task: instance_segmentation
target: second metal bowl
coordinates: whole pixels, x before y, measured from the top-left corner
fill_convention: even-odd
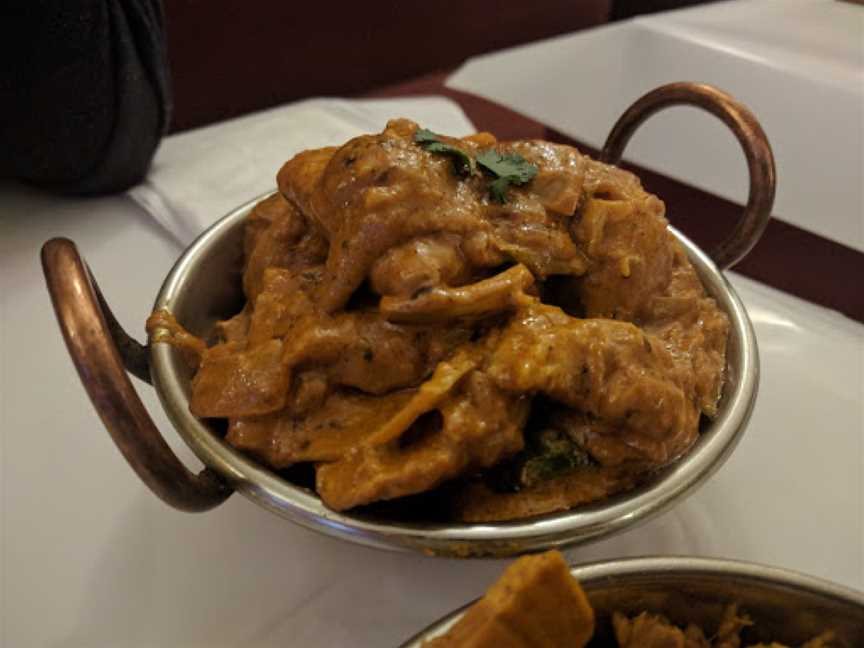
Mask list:
[[[747,631],[750,643],[775,641],[791,646],[798,646],[827,630],[833,630],[837,639],[831,645],[840,648],[857,648],[864,645],[864,594],[801,573],[750,563],[728,560],[684,557],[651,557],[609,561],[572,567],[571,572],[579,581],[589,598],[596,615],[597,626],[591,646],[613,646],[610,618],[613,610],[632,615],[646,611],[663,614],[679,626],[695,623],[705,628],[716,628],[725,606],[735,602],[756,624]],[[465,608],[461,608],[432,625],[405,643],[401,648],[421,648],[424,642],[445,633],[464,613]]]

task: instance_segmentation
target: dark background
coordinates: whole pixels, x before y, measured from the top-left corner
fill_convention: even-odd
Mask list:
[[[706,0],[451,0],[391,0],[364,2],[291,2],[283,0],[257,0],[251,3],[228,0],[164,0],[169,58],[174,98],[173,131],[180,131],[293,100],[316,95],[352,95],[434,72],[452,69],[471,56],[582,29],[643,13],[699,4]]]

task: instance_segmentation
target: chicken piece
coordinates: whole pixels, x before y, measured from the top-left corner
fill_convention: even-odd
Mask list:
[[[417,385],[434,366],[436,358],[431,360],[425,355],[418,332],[395,326],[382,319],[377,313],[341,314],[336,320],[336,330],[343,331],[345,344],[340,355],[328,370],[334,383],[358,389],[371,394],[383,394],[393,390]]]
[[[568,219],[559,215],[547,212],[539,198],[528,189],[512,190],[506,204],[491,203],[486,208],[485,212],[490,231],[490,241],[500,253],[528,267],[540,280],[552,275],[581,275],[588,269],[588,259],[568,233]]]
[[[609,317],[638,324],[663,341],[674,358],[695,374],[695,389],[700,409],[710,416],[715,416],[724,378],[726,342],[729,328],[728,318],[706,294],[683,248],[668,230],[662,202],[643,191],[637,178],[623,171],[591,161],[586,172],[586,189],[593,197],[585,203],[581,219],[573,229],[574,237],[584,246],[592,267],[580,283],[579,292],[587,317]]]
[[[517,265],[490,278],[471,284],[455,288],[443,287],[430,288],[408,298],[402,298],[386,296],[381,299],[379,310],[388,321],[403,323],[442,323],[462,319],[475,319],[514,309],[530,300],[525,291],[534,284],[534,277],[524,265]]]
[[[443,330],[401,327],[388,322],[375,312],[350,312],[329,316],[314,306],[297,276],[288,270],[270,268],[265,273],[264,286],[255,303],[248,337],[250,347],[275,339],[285,339],[283,363],[293,371],[316,368],[325,372],[332,384],[352,387],[375,394],[417,385],[449,350],[446,345],[468,337],[469,332],[458,328]]]
[[[290,373],[282,362],[283,346],[282,340],[271,340],[252,349],[243,350],[234,342],[217,344],[202,353],[200,366],[192,381],[192,391],[190,401],[190,409],[194,415],[201,417],[227,417],[261,415],[281,410],[285,405]]]
[[[677,362],[694,375],[695,391],[699,406],[705,414],[711,417],[715,416],[725,376],[726,345],[730,326],[728,316],[720,310],[713,299],[705,296],[705,291],[682,246],[670,236],[670,245],[673,252],[671,278],[667,288],[651,300],[645,316],[644,331],[662,340]]]
[[[277,192],[265,197],[256,204],[245,219],[244,228],[244,259],[248,259],[255,248],[262,234],[275,222],[286,219],[293,220],[298,213],[285,198]]]
[[[404,408],[400,411],[369,439],[369,445],[379,445],[388,443],[399,438],[422,415],[436,408],[448,395],[465,375],[476,367],[479,361],[478,354],[473,350],[458,351],[452,358],[439,364],[430,379],[422,384],[417,392]]]
[[[513,397],[501,391],[480,371],[471,371],[459,384],[458,389],[435,409],[431,407],[421,415],[415,403],[409,402],[411,424],[402,432],[403,424],[385,427],[368,438],[337,462],[318,466],[315,485],[323,501],[333,510],[343,510],[375,501],[392,499],[429,490],[467,470],[486,468],[519,451],[522,446],[522,428],[527,417],[528,401],[522,397]]]
[[[562,555],[555,550],[540,555],[523,557],[514,562],[480,600],[473,604],[446,634],[424,644],[426,648],[581,648],[587,644],[594,631],[594,613],[583,590],[572,576]]]
[[[493,220],[491,240],[500,253],[529,268],[536,277],[543,279],[553,275],[582,275],[588,269],[588,261],[584,253],[579,249],[558,219],[544,217],[542,221],[525,220],[525,213],[514,210],[520,205],[518,199],[505,216]]]
[[[591,262],[590,270],[581,280],[579,290],[588,318],[607,318],[639,323],[653,297],[667,286],[671,277],[672,253],[666,220],[663,216],[663,203],[655,197],[644,192],[640,199],[614,200],[589,199],[582,210],[581,217],[572,229],[574,237],[584,250]]]
[[[570,221],[583,195],[583,178],[587,160],[572,147],[537,141],[520,141],[497,147],[502,153],[516,153],[537,167],[537,174],[528,187],[511,191],[506,205],[491,203],[486,210],[486,216],[492,228],[492,239],[499,250],[517,262],[526,265],[537,278],[542,279],[552,275],[582,275],[588,268],[588,259],[571,237],[569,231]]]
[[[536,195],[543,207],[547,210],[563,216],[572,216],[582,199],[585,175],[589,161],[574,148],[569,146],[536,140],[509,143],[507,151],[517,153],[536,166],[538,171],[531,184],[530,190],[532,194]]]
[[[502,391],[482,371],[473,371],[466,377],[461,391],[440,408],[444,423],[444,434],[466,455],[464,468],[450,477],[467,470],[479,470],[490,467],[521,450],[524,444],[523,429],[529,412],[530,400],[523,396],[513,396]]]
[[[231,419],[226,440],[235,447],[261,459],[274,468],[283,468],[298,462],[309,461],[336,461],[385,423],[411,399],[413,391],[405,390],[378,397],[351,392],[337,391],[330,394],[317,408],[290,408],[277,413],[259,417]],[[302,415],[297,417],[298,409]]]
[[[342,307],[371,270],[372,266],[387,250],[413,238],[440,232],[467,232],[482,227],[476,192],[452,174],[450,160],[428,152],[412,141],[417,125],[406,120],[390,121],[382,134],[361,136],[350,141],[336,151],[321,175],[310,191],[306,191],[307,184],[298,187],[297,175],[305,183],[308,176],[291,170],[304,167],[296,159],[288,162],[279,175],[280,190],[297,204],[303,212],[320,224],[329,239],[327,272],[320,286],[320,304],[325,311],[332,312]]]
[[[500,241],[493,236],[490,227],[473,231],[462,237],[461,244],[461,249],[468,262],[475,268],[494,268],[502,265],[508,260],[508,256],[500,249]]]
[[[631,449],[638,451],[644,460],[659,465],[674,459],[691,446],[697,437],[699,412],[692,402],[692,377],[681,370],[661,343],[631,324],[601,319],[582,320],[570,317],[559,309],[538,302],[518,313],[505,328],[488,365],[489,376],[502,388],[513,393],[543,393],[557,401],[615,425],[609,429]]]
[[[310,415],[318,409],[324,406],[326,400],[333,390],[329,376],[322,370],[311,369],[311,370],[297,372],[294,376],[288,398],[285,413],[297,418]]]
[[[431,378],[423,384],[407,403],[377,430],[338,462],[329,466],[319,466],[316,475],[316,489],[324,502],[336,511],[382,499],[388,499],[424,489],[425,482],[418,487],[419,478],[411,473],[424,469],[445,473],[454,460],[445,451],[436,454],[436,448],[430,448],[429,440],[442,441],[440,417],[424,416],[436,410],[468,372],[472,371],[478,361],[477,351],[472,349],[459,351],[449,360],[439,364]],[[401,455],[400,438],[413,428],[416,437],[421,432],[426,433],[423,445],[414,444],[413,453],[415,460],[412,464]],[[419,477],[429,479],[426,473]]]
[[[460,285],[469,280],[472,273],[472,268],[460,249],[460,238],[451,234],[416,238],[390,249],[373,265],[370,275],[371,288],[379,295],[401,298],[410,298],[425,289],[442,286]]]
[[[449,344],[467,339],[469,332],[463,329],[441,331],[402,327],[389,323],[374,312],[342,313],[304,329],[286,341],[285,361],[288,366],[297,369],[317,368],[326,372],[332,384],[355,388],[371,394],[382,394],[392,390],[416,386],[450,350]]]
[[[220,326],[226,342],[207,349],[202,341],[186,332],[173,321],[173,317],[152,315],[147,326],[161,326],[162,335],[151,336],[151,342],[166,341],[182,349],[195,350],[199,357],[198,370],[193,379],[190,408],[194,415],[205,417],[240,417],[266,414],[280,410],[285,406],[290,378],[290,369],[283,360],[284,346],[279,334],[284,323],[293,321],[298,311],[309,313],[312,309],[302,291],[298,290],[294,276],[290,270],[267,268],[261,283],[261,292],[251,315],[247,317],[241,314]],[[247,336],[242,334],[243,326],[248,326]],[[166,329],[171,332],[170,336],[163,334]]]
[[[644,189],[639,178],[634,174],[619,167],[594,160],[586,156],[582,188],[586,198],[593,198],[612,201],[637,201],[645,200],[649,195]]]
[[[321,178],[339,147],[326,147],[324,148],[307,150],[298,154],[284,164],[277,174],[277,185],[282,196],[291,203],[308,219],[315,223],[317,229],[323,232],[329,232],[328,228],[320,218],[318,213],[312,208],[312,201],[318,190]]]
[[[291,270],[282,268],[267,268],[263,274],[260,291],[253,304],[248,333],[248,345],[253,347],[273,339],[279,339],[296,335],[298,331],[319,325],[322,321],[329,322],[329,318],[316,309],[309,297],[303,281],[300,276]]]
[[[318,231],[310,227],[303,215],[279,194],[274,194],[257,204],[247,219],[245,246],[246,263],[243,278],[244,291],[249,301],[254,301],[263,288],[263,275],[267,268],[285,268],[293,270],[298,275],[305,272],[322,272],[327,250],[327,243]]]

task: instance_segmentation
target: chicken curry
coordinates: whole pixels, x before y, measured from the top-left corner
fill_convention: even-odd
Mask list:
[[[643,189],[635,175],[580,154],[575,148],[541,141],[500,142],[487,132],[460,139],[437,135],[403,119],[391,121],[382,133],[357,137],[342,146],[305,151],[286,162],[277,175],[278,192],[256,204],[245,222],[244,309],[218,325],[213,345],[186,332],[167,311],[156,311],[147,322],[152,343],[166,342],[183,350],[195,367],[189,407],[199,417],[228,419],[226,442],[278,470],[303,462],[315,467],[315,488],[326,505],[337,511],[431,491],[443,494],[449,519],[475,522],[517,519],[585,504],[626,489],[688,451],[698,437],[700,419],[715,417],[724,379],[728,319],[706,292],[681,246],[667,228],[663,202]]]

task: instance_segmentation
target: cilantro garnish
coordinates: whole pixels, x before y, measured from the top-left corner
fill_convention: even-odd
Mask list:
[[[489,186],[489,195],[492,200],[499,203],[506,203],[508,189],[512,186],[521,186],[531,181],[538,174],[538,169],[518,154],[502,154],[492,148],[477,155],[476,161],[463,149],[441,141],[441,136],[426,128],[417,128],[413,141],[429,152],[450,156],[454,172],[459,177],[467,177],[476,173],[478,165],[494,179]]]
[[[476,168],[474,160],[463,150],[457,147],[441,141],[439,135],[425,128],[420,128],[415,132],[414,139],[415,142],[431,153],[446,155],[450,157],[453,165],[454,172],[457,176],[466,177],[475,173]]]
[[[506,203],[507,191],[511,185],[520,186],[530,182],[538,173],[537,167],[531,164],[520,155],[516,154],[509,154],[503,155],[495,150],[491,149],[478,154],[476,162],[485,171],[496,178],[489,186],[490,197],[496,202]]]
[[[507,191],[510,185],[510,181],[507,177],[498,178],[489,184],[489,194],[491,199],[496,202],[503,204],[507,202]]]
[[[424,128],[418,128],[414,136],[414,142],[423,145],[428,143],[440,141],[439,135],[428,129]]]

